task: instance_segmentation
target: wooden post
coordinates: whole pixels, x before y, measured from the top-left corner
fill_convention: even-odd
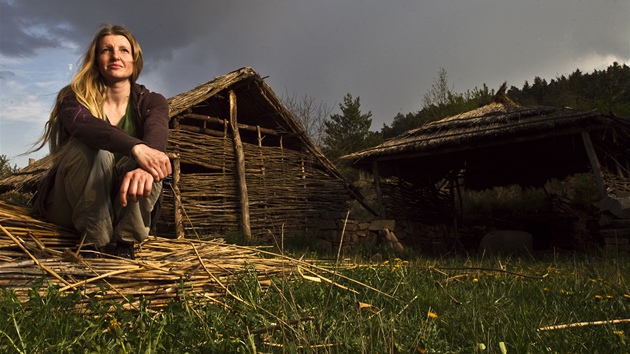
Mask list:
[[[227,161],[227,152],[228,146],[227,148],[228,128],[228,124],[227,120],[224,120],[223,150],[223,158],[221,159],[222,163],[222,173],[225,175],[227,171],[226,165]]]
[[[230,112],[230,125],[232,130],[236,160],[236,170],[238,177],[238,183],[240,192],[241,210],[241,227],[247,241],[251,240],[251,234],[249,208],[249,204],[247,188],[244,151],[238,127],[237,118],[237,107],[236,94],[231,90],[229,94]]]
[[[173,193],[174,222],[175,226],[175,235],[177,239],[181,239],[185,238],[185,232],[184,230],[182,213],[183,209],[183,204],[181,198],[180,184],[181,174],[181,166],[179,152],[179,144],[174,147],[175,153],[170,153],[169,156],[172,162],[173,178],[171,186]],[[172,121],[174,130],[180,130],[180,121],[179,117],[175,117]]]
[[[607,195],[606,187],[603,178],[601,169],[591,140],[590,135],[588,131],[582,131],[582,137],[585,148],[597,183],[601,198],[605,198]]]
[[[265,174],[264,156],[263,152],[262,147],[262,142],[263,138],[262,138],[260,126],[257,126],[258,145],[259,147],[259,155],[261,167],[261,174],[264,178]]]
[[[182,207],[181,195],[179,186],[181,174],[180,158],[177,154],[173,159],[173,178],[172,185],[174,197],[173,199],[174,207],[174,216],[176,239],[183,239],[185,235],[183,223],[182,211],[183,205]]]
[[[378,165],[376,160],[375,159],[372,163],[372,171],[376,189],[377,195],[377,200],[379,213],[381,218],[386,218],[386,214],[385,207],[383,201],[383,197],[380,182],[380,177],[378,169]]]

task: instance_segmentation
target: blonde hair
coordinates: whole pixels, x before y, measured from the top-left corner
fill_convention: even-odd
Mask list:
[[[97,63],[97,50],[101,39],[108,35],[123,35],[130,43],[134,64],[132,74],[130,78],[131,83],[135,83],[143,68],[143,55],[139,44],[135,38],[127,29],[120,25],[103,25],[94,37],[83,57],[81,68],[72,80],[70,84],[62,89],[57,96],[56,101],[45,127],[44,135],[36,143],[35,151],[41,149],[44,145],[49,144],[51,154],[56,154],[69,138],[58,119],[59,109],[62,102],[70,93],[74,93],[79,103],[84,106],[96,117],[105,118],[103,107],[106,97],[107,89],[99,70]]]

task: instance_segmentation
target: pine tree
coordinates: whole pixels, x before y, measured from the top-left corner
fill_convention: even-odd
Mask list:
[[[329,120],[325,120],[325,125],[323,141],[325,154],[334,162],[338,162],[341,156],[375,145],[380,142],[380,135],[369,130],[372,123],[371,112],[363,114],[360,107],[360,97],[354,99],[350,93],[347,93],[343,100],[343,103],[339,104],[342,114],[332,114]]]

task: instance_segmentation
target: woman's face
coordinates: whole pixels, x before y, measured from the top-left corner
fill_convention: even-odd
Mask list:
[[[106,35],[100,39],[97,49],[97,64],[101,75],[108,85],[120,81],[129,80],[132,75],[134,63],[131,44],[125,36],[119,35]]]

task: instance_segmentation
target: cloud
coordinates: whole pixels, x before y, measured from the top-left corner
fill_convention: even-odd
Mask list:
[[[3,123],[12,121],[19,122],[23,122],[40,123],[45,122],[50,111],[54,96],[45,96],[36,92],[33,87],[23,85],[16,81],[11,81],[2,82],[3,99],[0,102],[0,121]]]
[[[519,86],[537,76],[549,79],[581,69],[584,73],[610,65],[611,61],[630,62],[630,3],[626,0],[577,1],[573,0],[533,1],[503,0],[417,1],[321,0],[315,1],[251,0],[229,1],[113,0],[105,2],[62,0],[0,0],[0,78],[25,85],[15,100],[32,103],[35,110],[43,108],[32,101],[38,92],[35,81],[51,90],[69,82],[67,64],[76,62],[91,40],[99,24],[116,23],[126,25],[141,43],[145,57],[145,68],[139,80],[153,90],[171,96],[189,90],[218,76],[244,66],[250,66],[260,73],[278,94],[308,95],[336,109],[346,92],[361,98],[362,110],[373,112],[373,129],[389,124],[397,113],[408,113],[422,108],[422,97],[429,89],[440,68],[445,68],[455,91],[462,92],[485,84],[496,89],[505,80],[510,85]],[[28,72],[21,63],[24,58],[32,59],[34,64],[48,69]],[[27,114],[16,109],[15,116]],[[60,59],[60,50],[68,55]]]
[[[27,10],[27,5],[23,2],[10,2],[0,1],[0,12],[1,16],[0,27],[0,53],[5,56],[10,57],[30,57],[35,55],[37,51],[43,49],[63,47],[63,30],[64,26],[58,23],[51,26],[46,26],[46,22],[40,22],[42,16],[33,16],[26,14]]]

